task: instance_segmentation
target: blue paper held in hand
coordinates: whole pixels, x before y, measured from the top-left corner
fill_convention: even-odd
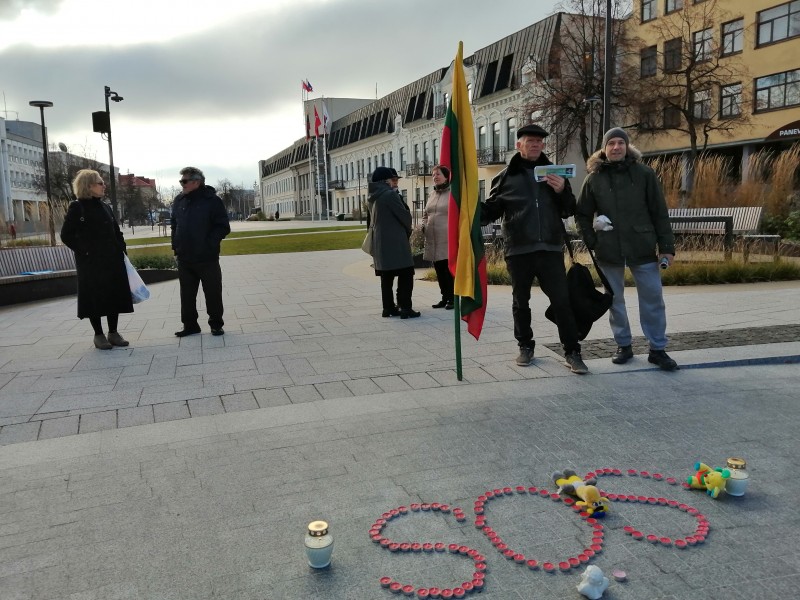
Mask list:
[[[568,164],[566,165],[548,165],[536,166],[534,169],[534,176],[537,182],[541,182],[544,181],[547,175],[557,175],[564,178],[574,178],[576,174],[576,164]]]

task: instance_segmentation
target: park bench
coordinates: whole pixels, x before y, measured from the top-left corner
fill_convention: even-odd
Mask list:
[[[0,306],[39,299],[74,294],[76,289],[76,272],[74,254],[67,246],[30,246],[28,247],[0,248]]]
[[[502,226],[498,223],[491,223],[481,227],[484,245],[494,245],[500,243],[502,240],[501,232]]]
[[[677,234],[724,235],[725,258],[730,260],[735,236],[742,240],[743,256],[744,263],[748,261],[750,252],[755,244],[771,245],[774,260],[778,260],[780,241],[780,236],[759,234],[760,223],[763,215],[763,207],[757,206],[745,207],[685,208],[669,209],[669,216],[673,231]]]

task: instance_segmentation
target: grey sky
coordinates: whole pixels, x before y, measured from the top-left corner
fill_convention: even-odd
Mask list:
[[[64,140],[70,147],[86,145],[93,147],[99,160],[107,160],[106,145],[91,129],[91,112],[104,109],[103,85],[108,85],[126,99],[111,106],[115,163],[122,171],[171,180],[182,165],[195,164],[207,170],[212,181],[222,177],[251,186],[257,175],[257,161],[277,152],[304,134],[300,105],[300,80],[307,77],[315,87],[312,96],[374,97],[376,82],[380,96],[452,62],[459,39],[464,41],[466,55],[553,13],[556,1],[484,0],[405,0],[399,3],[382,0],[311,0],[272,3],[271,7],[237,6],[247,0],[228,0],[224,19],[205,13],[207,2],[194,2],[194,8],[175,14],[159,13],[158,3],[143,6],[143,1],[109,0],[97,5],[113,8],[113,24],[109,26],[93,13],[91,23],[82,23],[72,0],[0,0],[0,91],[4,92],[9,118],[38,121],[38,112],[27,104],[32,99],[49,99],[56,105],[46,112],[51,144]],[[3,46],[3,34],[24,26],[24,8],[49,14],[53,32],[43,36],[48,46],[36,45],[35,31],[27,31],[24,40]],[[122,45],[112,45],[116,35],[130,41]],[[153,29],[168,32],[152,40]],[[136,42],[139,30],[146,41]]]

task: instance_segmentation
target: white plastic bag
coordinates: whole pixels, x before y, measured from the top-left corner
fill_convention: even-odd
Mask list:
[[[134,304],[142,302],[150,298],[150,292],[136,270],[131,263],[127,255],[124,255],[124,259],[132,298]]]

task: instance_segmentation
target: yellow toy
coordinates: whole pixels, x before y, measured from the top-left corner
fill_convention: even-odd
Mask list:
[[[698,462],[694,464],[695,474],[687,478],[687,482],[692,489],[700,489],[705,490],[708,495],[716,499],[721,491],[725,489],[726,481],[730,476],[730,470],[718,468],[713,469],[709,466],[701,462]]]
[[[558,494],[568,494],[579,498],[575,506],[583,507],[587,513],[596,518],[604,517],[608,511],[609,501],[607,498],[601,496],[597,488],[595,487],[596,479],[592,478],[583,481],[573,470],[565,469],[564,471],[553,473],[553,480],[558,487]]]

